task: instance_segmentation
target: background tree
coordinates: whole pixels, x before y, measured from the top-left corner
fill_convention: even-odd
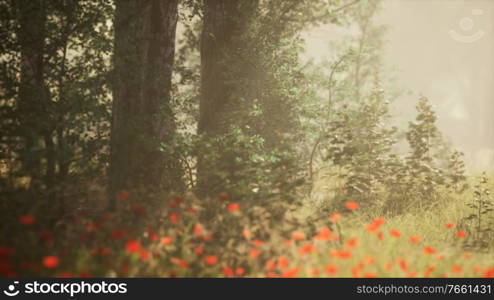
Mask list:
[[[175,129],[174,116],[170,106],[171,75],[174,61],[176,24],[178,16],[177,9],[178,1],[153,1],[117,1],[115,13],[114,64],[114,77],[109,184],[110,198],[113,205],[116,193],[126,190],[140,190],[145,194],[155,194],[161,190],[166,191],[175,186],[180,177],[180,167],[176,158],[160,148],[163,142],[165,145],[173,143]]]

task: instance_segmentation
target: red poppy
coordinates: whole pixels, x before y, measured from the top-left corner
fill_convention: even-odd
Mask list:
[[[206,264],[212,266],[216,264],[218,260],[217,256],[213,255],[209,255],[204,258],[204,260]]]
[[[198,223],[194,225],[193,230],[194,235],[198,237],[202,235],[203,232],[202,225]]]
[[[139,258],[143,261],[144,261],[148,260],[149,256],[149,252],[147,250],[143,249],[141,249],[139,253]]]
[[[269,261],[266,261],[265,266],[266,270],[271,271],[273,271],[276,267],[276,261],[271,260],[267,260]]]
[[[259,257],[260,253],[260,251],[256,249],[251,249],[249,252],[250,257],[251,257],[255,259]]]
[[[334,240],[336,237],[333,236],[332,233],[328,227],[325,226],[320,229],[320,230],[314,237],[315,240]]]
[[[231,213],[232,213],[236,212],[240,210],[240,205],[237,203],[230,203],[227,207],[228,211]]]
[[[222,271],[225,277],[233,277],[234,275],[233,270],[229,267],[224,267],[223,266]]]
[[[260,247],[264,244],[261,240],[257,239],[256,239],[252,241],[252,243],[254,246],[255,247]]]
[[[21,224],[26,226],[31,225],[35,222],[35,217],[31,215],[24,215],[19,218],[19,221]]]
[[[465,238],[467,235],[465,231],[457,231],[456,234],[457,238]]]
[[[338,269],[336,266],[330,264],[328,265],[327,265],[325,269],[328,276],[332,276],[337,273]]]
[[[450,229],[455,227],[455,224],[453,223],[446,223],[445,226],[446,228]]]
[[[359,203],[353,201],[349,201],[345,203],[346,208],[352,211],[357,210],[359,207]]]
[[[433,247],[427,246],[423,248],[424,252],[424,253],[428,255],[428,254],[432,254],[436,253],[436,251]]]
[[[172,224],[174,225],[178,223],[180,219],[180,217],[176,212],[175,214],[174,212],[169,214],[169,219],[171,223]]]
[[[141,246],[139,241],[137,240],[129,240],[125,245],[126,251],[129,253],[137,253],[141,250]]]
[[[329,216],[329,220],[334,223],[338,222],[338,221],[341,217],[341,215],[340,214],[336,212]]]
[[[100,249],[100,251],[99,251],[101,255],[105,256],[110,254],[111,252],[112,251],[108,248],[107,247]]]
[[[204,250],[204,246],[202,245],[198,246],[194,249],[194,254],[197,256],[201,256],[203,254]]]
[[[277,262],[280,269],[284,269],[288,264],[288,260],[285,256],[281,256],[278,258],[278,262]]]
[[[52,269],[52,268],[56,268],[59,264],[59,260],[57,256],[44,256],[42,264],[43,262],[44,267]]]
[[[299,253],[302,255],[313,253],[316,249],[314,245],[310,243],[307,243],[299,248]]]
[[[246,273],[245,272],[244,268],[240,267],[239,267],[235,270],[235,274],[238,276],[242,276]]]
[[[351,238],[346,241],[346,245],[351,248],[355,247],[357,244],[357,238]]]
[[[418,236],[411,236],[409,239],[411,243],[416,243],[420,242],[420,237]]]
[[[396,230],[397,229],[392,229],[390,232],[391,236],[395,237],[396,238],[400,238],[401,236],[401,235],[400,231]]]
[[[173,240],[171,237],[167,236],[161,238],[161,243],[166,246],[167,245],[171,244]]]
[[[222,193],[218,195],[218,199],[222,201],[225,201],[229,199],[229,194],[225,193]]]
[[[287,278],[291,278],[295,277],[298,273],[299,272],[299,268],[292,268],[287,270],[281,274],[281,277]]]
[[[305,237],[305,235],[303,233],[299,232],[294,232],[292,233],[292,237],[294,240],[298,240],[299,241],[304,239]]]
[[[179,267],[183,269],[187,269],[189,264],[188,263],[186,260],[174,257],[172,257],[171,259],[170,257],[170,262],[174,264],[179,266]]]

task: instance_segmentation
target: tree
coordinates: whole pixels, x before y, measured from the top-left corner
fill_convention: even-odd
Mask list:
[[[170,105],[170,97],[171,79],[174,57],[176,28],[178,16],[177,12],[178,0],[164,1],[157,0],[143,1],[117,1],[114,21],[115,31],[113,60],[114,66],[114,76],[109,179],[109,191],[111,207],[115,207],[115,197],[118,192],[125,190],[139,190],[148,196],[154,195],[162,188],[169,190],[179,180],[177,160],[161,149],[163,144],[168,145],[172,144],[175,129],[174,118]]]

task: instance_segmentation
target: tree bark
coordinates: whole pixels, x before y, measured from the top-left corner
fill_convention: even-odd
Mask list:
[[[246,46],[243,37],[253,17],[258,5],[258,1],[230,0],[204,0],[204,8],[203,29],[201,35],[201,94],[199,112],[198,133],[202,135],[203,140],[206,144],[213,138],[224,134],[229,130],[229,125],[234,124],[231,112],[240,110],[239,95],[234,95],[244,78],[238,72],[243,62],[243,58],[239,56],[237,50]],[[222,161],[223,167],[229,158],[228,151],[218,151],[219,159],[208,158],[207,150],[203,149],[198,157],[197,191],[200,196],[207,196],[219,191],[215,189],[222,185],[216,173],[226,171],[219,166],[217,162]],[[235,80],[232,80],[232,71],[236,71]]]
[[[170,143],[175,130],[174,118],[170,104],[171,79],[175,47],[175,35],[178,16],[177,10],[178,0],[149,0],[145,1],[127,0],[116,2],[114,53],[114,73],[113,102],[109,180],[110,208],[116,208],[115,196],[122,190],[139,190],[148,196],[154,195],[162,188],[170,188],[162,185],[165,178],[170,186],[172,174],[179,165],[171,158],[166,156],[160,150],[160,143]]]

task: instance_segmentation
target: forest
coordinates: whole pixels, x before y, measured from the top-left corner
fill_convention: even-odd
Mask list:
[[[494,188],[492,166],[484,166],[483,171],[469,171],[463,153],[439,127],[441,115],[427,94],[416,97],[405,122],[396,122],[395,100],[404,92],[393,82],[393,74],[385,65],[386,27],[375,21],[387,1],[383,0],[0,0],[0,277],[494,277],[494,205],[490,191]],[[307,56],[307,34],[320,27],[340,29],[342,38],[323,47],[329,58],[319,62]]]

